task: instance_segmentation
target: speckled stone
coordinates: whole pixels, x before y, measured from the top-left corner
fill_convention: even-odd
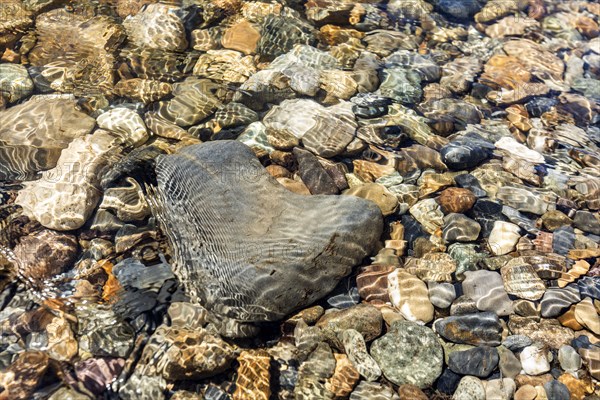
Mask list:
[[[461,380],[451,400],[486,400],[486,394],[484,386],[481,380],[475,377],[471,376],[464,376]]]
[[[516,390],[516,385],[513,379],[509,378],[505,378],[503,379],[494,379],[483,382],[486,392],[486,400],[507,400],[512,399]]]
[[[552,319],[545,319],[537,320],[533,318],[521,317],[513,315],[509,319],[508,325],[510,330],[513,334],[526,336],[535,341],[541,342],[554,349],[559,349],[562,345],[567,344],[574,338],[574,332],[570,329],[560,325],[559,321]]]
[[[324,314],[315,325],[320,328],[323,335],[332,345],[339,348],[343,348],[342,344],[338,338],[338,335],[347,329],[356,329],[364,338],[368,342],[380,336],[381,332],[382,320],[381,312],[376,307],[366,304],[360,304],[343,310],[333,310]]]
[[[443,361],[443,350],[435,335],[429,328],[410,322],[399,321],[394,323],[386,334],[372,343],[371,348],[371,354],[381,368],[386,378],[398,385],[408,383],[423,388],[429,386],[438,378],[442,371]]]

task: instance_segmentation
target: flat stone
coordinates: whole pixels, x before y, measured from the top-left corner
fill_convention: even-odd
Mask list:
[[[496,221],[490,234],[488,240],[488,244],[491,250],[494,255],[504,255],[509,253],[514,250],[517,243],[520,238],[520,228],[516,225],[508,222],[500,221]]]
[[[224,48],[236,50],[246,54],[252,54],[256,49],[257,44],[260,38],[260,34],[259,30],[246,20],[241,20],[228,28],[224,33],[221,42]]]
[[[581,368],[582,362],[581,358],[577,352],[574,348],[568,345],[564,345],[559,348],[558,354],[558,358],[560,365],[562,369],[568,372],[574,373]]]
[[[449,357],[448,365],[450,369],[457,373],[475,376],[482,378],[488,377],[498,365],[499,359],[498,351],[494,348],[486,346],[480,346],[468,350],[452,352]]]
[[[429,297],[430,301],[435,307],[440,308],[448,308],[456,298],[456,291],[454,287],[451,283],[438,283],[431,280],[428,284]]]
[[[361,376],[363,376],[366,380],[371,381],[377,380],[381,375],[382,371],[376,361],[369,355],[363,336],[357,331],[353,329],[347,329],[339,335],[340,339],[343,344],[343,348],[348,356],[349,360]]]
[[[499,346],[499,368],[503,376],[507,377],[512,378],[516,377],[522,370],[522,366],[520,360],[515,356],[513,352],[508,349]]]
[[[367,183],[362,185],[353,187],[344,191],[342,195],[350,195],[355,196],[372,201],[379,206],[381,213],[385,216],[392,214],[396,209],[398,205],[397,197],[382,185],[375,183]]]
[[[547,356],[547,349],[540,343],[525,347],[521,352],[520,359],[523,369],[527,375],[539,375],[550,371],[550,365]]]
[[[484,386],[486,391],[486,400],[508,400],[513,399],[514,394],[516,390],[516,385],[513,379],[509,378],[505,378],[503,379],[494,379],[484,382]]]
[[[467,242],[474,241],[478,238],[481,228],[478,223],[462,214],[453,213],[445,216],[444,218],[443,237],[446,242]]]
[[[342,153],[346,147],[353,140],[357,125],[351,110],[351,103],[343,102],[326,108],[311,100],[305,99],[296,99],[284,101],[270,110],[262,121],[268,130],[279,130],[287,132],[301,140],[305,148],[322,157],[329,158]]]
[[[423,281],[411,274],[399,269],[397,269],[388,275],[388,290],[391,303],[402,315],[406,320],[413,321],[429,322],[433,319],[434,313],[434,308],[429,299],[427,287]]]
[[[578,287],[574,285],[569,285],[563,288],[551,287],[547,289],[540,303],[541,305],[541,316],[545,318],[553,318],[560,315],[573,304],[578,303],[581,299]]]
[[[510,315],[513,311],[513,305],[505,290],[502,278],[499,273],[492,271],[481,270],[479,271],[469,271],[465,272],[465,279],[462,283],[463,293],[467,296],[473,299],[476,303],[477,309],[481,311],[491,311],[500,316]]]
[[[571,394],[567,386],[556,380],[554,380],[545,384],[544,383],[544,387],[548,400],[556,400],[571,399]]]
[[[534,342],[530,338],[524,335],[518,335],[509,335],[503,340],[502,345],[512,351],[519,351],[524,348],[532,344]]]
[[[502,329],[497,315],[490,312],[483,312],[449,317],[438,320],[434,323],[434,328],[436,332],[446,339],[455,343],[462,343],[476,345],[498,346],[501,342],[501,335]]]
[[[239,142],[223,140],[188,146],[178,153],[158,158],[156,198],[160,207],[154,211],[176,250],[176,273],[193,302],[199,302],[211,311],[243,321],[278,320],[294,310],[311,304],[332,290],[341,278],[349,274],[352,268],[370,253],[381,232],[382,223],[379,209],[373,203],[351,196],[301,196],[290,192],[276,182],[265,170],[249,148]],[[197,264],[198,257],[211,261]],[[206,244],[200,248],[196,246],[198,240]],[[198,167],[204,164],[205,172]]]
[[[578,210],[575,214],[573,221],[574,225],[585,232],[591,233],[595,235],[600,235],[600,218],[597,212],[593,213],[588,211]]]
[[[409,383],[422,388],[429,386],[438,378],[442,371],[443,361],[443,351],[435,335],[429,328],[410,322],[394,322],[385,335],[373,342],[371,346],[371,354],[381,368],[386,378],[398,385]]]
[[[54,169],[44,172],[40,180],[29,182],[19,193],[16,203],[22,206],[25,214],[38,221],[47,228],[64,231],[77,229],[84,225],[92,213],[100,198],[100,172],[108,163],[108,154],[116,155],[118,150],[116,138],[105,131],[99,130],[93,134],[73,140],[67,149],[63,151]]]
[[[38,172],[50,169],[55,167],[63,150],[77,137],[82,137],[92,131],[95,125],[95,120],[75,108],[75,99],[71,97],[57,97],[53,95],[39,95],[32,97],[28,100],[0,112],[0,135],[2,142],[0,149],[0,180],[10,180],[19,179],[26,180],[34,178]]]
[[[533,318],[514,316],[510,317],[508,325],[512,333],[516,335],[524,335],[537,342],[541,342],[553,349],[557,349],[565,344],[569,344],[574,337],[574,332],[569,328],[561,326],[557,320],[549,319],[545,319],[537,320]]]

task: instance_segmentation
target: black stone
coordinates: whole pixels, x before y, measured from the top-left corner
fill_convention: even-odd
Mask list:
[[[327,194],[331,195],[339,193],[339,190],[331,177],[322,166],[315,155],[308,151],[296,147],[293,149],[293,153],[298,163],[298,169],[300,177],[309,190],[313,195],[320,194]]]
[[[546,392],[548,400],[571,400],[571,395],[566,385],[556,380],[549,381],[551,382],[546,382],[543,386]]]
[[[445,369],[442,374],[438,379],[436,383],[436,388],[441,392],[448,394],[452,394],[455,392],[462,377],[463,376],[455,373],[449,369]]]
[[[449,357],[448,364],[449,368],[453,371],[460,374],[476,376],[482,378],[486,378],[492,373],[499,363],[499,356],[498,352],[494,347],[483,346],[463,351],[456,351],[451,353]]]
[[[469,189],[476,197],[481,198],[487,196],[487,192],[480,186],[479,182],[476,177],[470,174],[463,174],[455,177],[454,179],[458,187]]]
[[[495,146],[478,135],[473,133],[469,133],[451,142],[443,147],[440,151],[443,161],[450,169],[457,170],[463,170],[473,168],[490,157]]]
[[[586,276],[579,279],[577,283],[581,297],[583,298],[588,297],[595,299],[600,299],[600,277],[594,277]]]
[[[507,221],[507,218],[502,213],[503,206],[499,203],[490,200],[480,199],[475,204],[471,210],[467,214],[481,225],[481,231],[480,235],[485,238],[489,236],[496,221]]]

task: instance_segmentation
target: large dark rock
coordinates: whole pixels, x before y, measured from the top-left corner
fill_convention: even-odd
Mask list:
[[[276,320],[323,297],[366,256],[370,254],[382,232],[381,210],[373,203],[353,196],[301,196],[288,191],[269,175],[249,148],[236,141],[215,141],[187,147],[177,154],[158,157],[156,165],[157,186],[149,200],[174,251],[174,270],[191,298],[218,314],[242,321],[267,321]]]

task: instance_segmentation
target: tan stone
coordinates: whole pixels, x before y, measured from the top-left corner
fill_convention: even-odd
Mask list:
[[[239,51],[248,54],[254,53],[257,44],[261,36],[259,32],[252,24],[245,20],[242,20],[226,30],[221,41],[222,46],[225,48]]]

